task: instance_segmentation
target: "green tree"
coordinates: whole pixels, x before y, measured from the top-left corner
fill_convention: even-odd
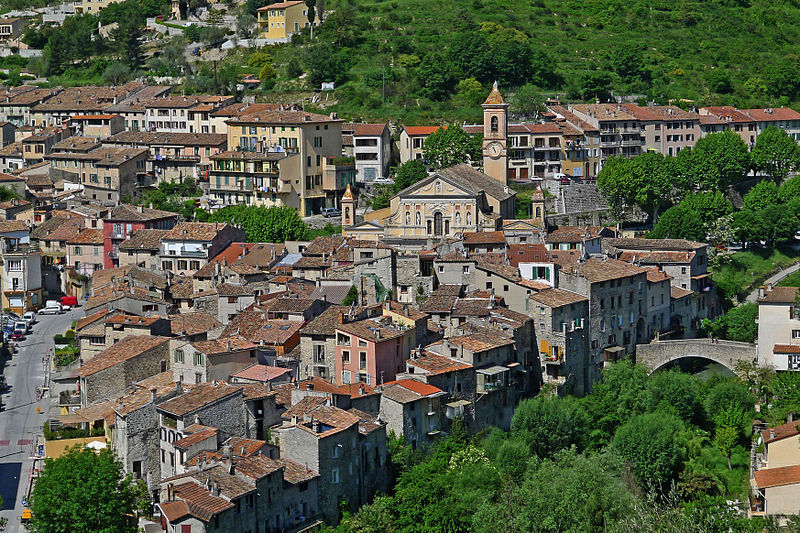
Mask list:
[[[462,163],[481,160],[482,138],[478,135],[472,136],[463,130],[459,124],[455,123],[445,127],[441,127],[435,132],[429,135],[424,143],[423,150],[424,159],[430,164],[439,169]]]
[[[349,306],[353,304],[359,304],[359,296],[358,291],[355,286],[351,286],[351,287],[342,302],[342,306]]]
[[[394,192],[397,193],[425,178],[428,175],[423,162],[419,160],[410,160],[398,166],[394,182]]]
[[[14,189],[4,186],[0,186],[0,201],[6,202],[13,199],[17,200],[22,199],[20,195]]]
[[[621,157],[609,158],[599,173],[597,183],[607,197],[614,197],[613,202],[618,200],[628,205],[637,205],[644,210],[651,213],[652,219],[656,223],[660,211],[669,205],[675,179],[675,171],[671,160],[656,152],[647,152],[632,159]]]
[[[727,379],[713,385],[708,392],[704,403],[707,414],[710,420],[716,421],[723,411],[731,407],[749,415],[753,412],[754,406],[754,399],[750,390],[744,385],[732,379]]]
[[[456,93],[453,98],[455,103],[460,107],[467,109],[475,109],[484,99],[486,92],[480,82],[473,78],[467,78],[459,82],[456,87]]]
[[[754,303],[745,303],[739,306],[731,308],[728,312],[708,324],[707,328],[710,333],[719,338],[741,342],[754,342],[757,334],[757,325],[756,320],[758,313],[758,305]]]
[[[511,100],[511,111],[527,117],[537,118],[541,112],[546,111],[546,105],[539,89],[532,84],[526,83],[515,92]]]
[[[727,460],[729,470],[732,470],[731,459],[731,454],[734,448],[738,443],[744,426],[748,421],[743,411],[735,405],[729,405],[718,414],[715,421],[716,427],[714,438],[715,444],[725,456]]]
[[[108,65],[103,73],[103,80],[110,85],[122,85],[130,79],[131,75],[131,71],[126,64],[119,62],[113,62]]]
[[[788,135],[784,129],[771,126],[763,130],[757,138],[751,154],[752,162],[755,169],[763,171],[776,183],[782,183],[790,173],[796,171],[800,165],[800,146]]]
[[[302,240],[308,234],[308,228],[295,209],[289,206],[273,206],[269,207],[257,206],[246,206],[238,205],[225,207],[213,213],[210,217],[210,222],[227,222],[241,225],[246,234],[248,242],[283,242],[287,240]]]
[[[551,457],[558,451],[574,446],[579,450],[584,449],[588,441],[586,430],[589,425],[588,415],[578,400],[571,397],[562,397],[547,398],[541,396],[523,401],[517,406],[513,416],[511,426],[512,435],[527,443],[533,453],[540,457]]]
[[[651,488],[658,489],[662,488],[671,480],[676,478],[681,463],[682,453],[680,445],[680,435],[684,430],[684,425],[677,417],[666,413],[656,412],[634,417],[617,431],[612,441],[612,448],[620,454],[632,467],[635,476],[641,488],[646,490]]]
[[[661,371],[650,376],[647,382],[645,393],[648,412],[654,412],[658,411],[672,414],[679,418],[686,423],[698,423],[702,420],[703,406],[700,400],[700,393],[697,381],[693,376],[677,371],[671,371],[667,372]]]
[[[746,193],[743,198],[743,210],[759,211],[768,207],[776,205],[780,203],[779,188],[773,181],[762,180]]]
[[[701,218],[700,213],[682,202],[681,204],[667,209],[659,219],[652,231],[648,234],[648,238],[679,238],[700,241],[705,241],[706,233],[706,228]]]
[[[132,70],[137,69],[141,63],[141,47],[140,40],[143,36],[143,31],[140,22],[134,18],[129,18],[118,22],[118,27],[113,30],[110,35],[113,43],[113,47],[119,58],[123,62]]]
[[[611,365],[603,370],[602,381],[595,384],[592,394],[582,401],[593,423],[590,436],[595,446],[599,447],[609,442],[619,426],[627,422],[630,418],[646,411],[646,398],[644,393],[648,377],[648,370],[643,365],[634,365],[628,361],[622,361]]]
[[[731,185],[739,182],[746,176],[750,169],[750,158],[747,147],[739,135],[729,130],[718,133],[713,133],[699,139],[693,148],[681,151],[676,159],[679,171],[683,174],[682,181],[686,183],[688,190],[699,191],[724,191]]]
[[[592,100],[597,99],[601,102],[607,102],[611,96],[611,87],[612,81],[611,76],[608,72],[602,71],[589,71],[582,74],[579,79],[578,86],[578,93],[581,99],[586,100]]]
[[[46,459],[42,474],[34,486],[31,498],[31,507],[33,518],[31,529],[36,532],[49,533],[84,531],[134,533],[138,530],[136,513],[146,502],[146,490],[142,483],[132,481],[131,476],[124,476],[122,465],[116,461],[110,449],[103,450],[98,454],[91,450],[76,446],[57,459]]]
[[[305,4],[307,7],[307,18],[311,26],[312,24],[312,32],[313,30],[313,24],[315,20],[316,16],[316,11],[315,7],[316,7],[317,0],[305,0]]]
[[[627,43],[620,46],[613,51],[610,56],[611,65],[614,71],[624,80],[629,83],[646,80],[649,78],[649,74],[644,65],[644,57],[640,46],[631,43]]]

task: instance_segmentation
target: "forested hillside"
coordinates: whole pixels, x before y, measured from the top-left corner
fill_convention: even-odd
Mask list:
[[[657,101],[686,99],[705,104],[730,104],[746,107],[795,103],[800,85],[800,7],[797,1],[727,0],[665,2],[656,0],[404,0],[327,0],[325,7],[329,14],[325,23],[312,38],[296,36],[291,56],[303,47],[303,64],[313,83],[336,81],[340,112],[373,117],[405,118],[409,122],[441,118],[475,118],[473,106],[496,78],[507,93],[528,82],[547,94],[556,93],[579,99],[607,98],[610,92],[642,95]]]

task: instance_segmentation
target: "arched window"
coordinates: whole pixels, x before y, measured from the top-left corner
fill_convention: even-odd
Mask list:
[[[405,214],[405,221],[406,225],[410,225],[410,219],[411,221],[410,212],[407,211]]]
[[[350,221],[350,207],[346,207],[345,210],[345,221]]]
[[[457,226],[460,226],[461,224],[461,216],[460,212],[456,212],[455,217],[455,222]]]
[[[417,226],[421,225],[421,215],[419,211],[416,212],[416,217],[415,222]]]
[[[472,222],[472,217],[471,212],[467,212],[466,217],[466,222],[467,226],[471,226]]]
[[[541,218],[541,207],[537,206],[536,209],[536,219]]]
[[[434,216],[434,235],[438,236],[442,235],[443,231],[443,216],[441,212],[436,212]]]
[[[490,130],[493,134],[494,133],[498,132],[499,126],[498,117],[496,116],[492,116],[490,120]]]

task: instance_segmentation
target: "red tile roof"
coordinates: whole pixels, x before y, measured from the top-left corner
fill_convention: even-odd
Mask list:
[[[754,472],[756,486],[760,489],[800,483],[800,465],[792,465],[783,467],[758,470]]]
[[[443,392],[441,389],[426,383],[412,379],[403,379],[399,380],[386,383],[388,384],[395,384],[412,391],[422,396],[427,396],[437,394]]]
[[[506,244],[506,238],[503,231],[492,231],[490,232],[465,232],[463,235],[463,239],[465,244]]]
[[[134,358],[143,353],[169,342],[168,338],[163,337],[140,335],[136,335],[126,337],[104,350],[80,367],[78,371],[79,376],[86,377]]]
[[[440,355],[425,351],[421,356],[415,358],[413,357],[405,361],[410,365],[421,369],[432,375],[442,374],[454,371],[463,370],[471,368],[471,365]]]
[[[797,435],[800,433],[800,421],[793,421],[761,431],[763,441],[767,444],[776,441],[789,437]]]
[[[791,303],[795,301],[796,295],[798,288],[796,287],[775,286],[771,290],[767,289],[763,298],[758,298],[758,302],[773,303]]]
[[[208,355],[222,354],[237,351],[252,350],[257,346],[247,339],[239,335],[232,335],[227,337],[222,337],[212,340],[192,342],[191,346],[198,351]]]
[[[230,385],[224,382],[215,382],[211,383],[203,383],[196,385],[190,390],[179,396],[159,405],[157,409],[179,416],[183,416],[201,408],[224,398],[237,394],[241,394],[241,387]]]
[[[547,251],[545,245],[541,244],[508,244],[507,257],[512,266],[518,267],[520,263],[541,263],[548,262]]]
[[[210,241],[221,231],[228,225],[226,223],[181,222],[162,237],[162,240],[174,240],[181,241],[185,240],[206,241]]]
[[[552,308],[556,308],[576,303],[588,301],[589,300],[585,297],[573,292],[561,289],[552,288],[534,294],[530,296],[530,299]]]
[[[269,381],[291,372],[291,369],[287,368],[264,365],[258,364],[254,364],[233,375],[232,377],[257,381]]]
[[[195,482],[191,481],[174,487],[174,493],[176,498],[184,499],[189,507],[191,514],[204,521],[208,522],[213,516],[233,507],[232,503],[225,499],[213,496],[209,490]]]
[[[413,136],[429,135],[435,132],[440,128],[446,129],[448,125],[444,125],[440,126],[407,126],[404,128],[408,135]]]
[[[800,120],[800,113],[790,108],[784,107],[779,108],[749,109],[741,110],[747,115],[760,122],[781,121],[796,120]]]
[[[775,344],[773,350],[773,354],[800,354],[800,345],[789,345]]]
[[[185,450],[205,440],[216,436],[218,432],[218,428],[207,428],[196,432],[172,443],[177,448]]]
[[[701,108],[701,112],[706,111],[707,113],[715,116],[727,123],[741,123],[754,122],[754,119],[742,112],[731,106],[709,106]]]
[[[295,0],[293,1],[289,1],[281,2],[262,7],[257,10],[259,11],[266,11],[278,9],[283,9],[303,3],[303,0]]]
[[[387,125],[386,123],[375,123],[371,124],[367,123],[349,123],[342,126],[342,130],[351,130],[355,136],[381,136]]]

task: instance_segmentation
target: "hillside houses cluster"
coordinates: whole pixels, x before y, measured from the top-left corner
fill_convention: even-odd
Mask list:
[[[707,268],[707,245],[690,241],[623,238],[616,228],[599,225],[558,225],[548,218],[542,188],[534,188],[529,218],[517,219],[516,194],[510,186],[507,105],[495,86],[485,103],[483,172],[466,163],[437,170],[395,195],[386,209],[364,213],[358,207],[359,181],[384,176],[392,142],[388,125],[345,124],[334,116],[316,115],[292,106],[237,103],[226,97],[174,96],[167,89],[131,84],[118,88],[83,88],[30,94],[29,105],[0,106],[24,122],[12,125],[19,139],[3,147],[0,162],[20,164],[0,175],[0,183],[19,197],[0,204],[0,246],[3,307],[21,313],[37,309],[58,294],[77,296],[84,314],[74,326],[78,360],[51,373],[46,419],[52,431],[71,426],[103,433],[126,471],[145,483],[165,531],[288,531],[339,521],[342,500],[354,509],[390,488],[388,441],[393,434],[415,449],[425,449],[459,424],[472,435],[491,427],[509,428],[516,404],[545,390],[561,394],[587,395],[609,362],[635,355],[637,345],[658,338],[694,337],[702,320],[720,311]],[[175,213],[125,201],[157,183],[195,178],[203,190],[201,205],[211,210],[224,205],[290,205],[306,215],[332,205],[341,208],[341,234],[280,243],[252,243],[237,224],[188,221]],[[7,104],[31,91],[7,90]]]

